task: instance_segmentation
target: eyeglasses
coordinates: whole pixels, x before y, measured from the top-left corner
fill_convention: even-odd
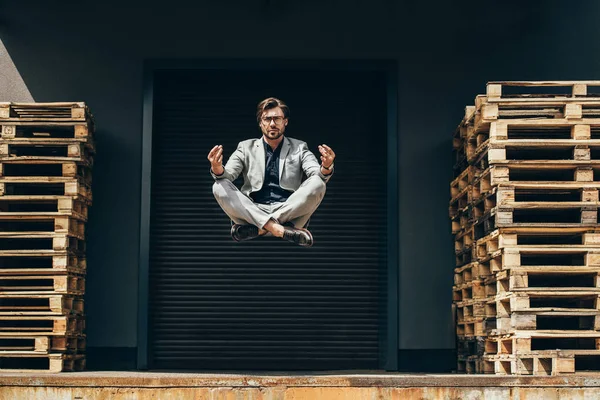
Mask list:
[[[271,121],[273,121],[277,124],[281,124],[283,122],[284,118],[285,117],[279,116],[274,116],[272,117],[262,117],[261,119],[262,123],[267,124],[267,125],[271,123]]]

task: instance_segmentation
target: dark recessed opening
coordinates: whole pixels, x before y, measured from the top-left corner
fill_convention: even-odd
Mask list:
[[[573,148],[569,147],[565,148],[524,148],[521,147],[517,148],[506,148],[506,159],[511,160],[569,160],[573,159]]]
[[[536,330],[589,330],[594,328],[594,316],[556,316],[538,315],[536,319]]]
[[[68,146],[52,146],[48,145],[40,146],[42,145],[34,146],[27,146],[9,145],[9,151],[11,155],[20,156],[43,156],[68,157]]]
[[[8,257],[0,257],[0,268],[52,268],[52,256],[44,257]],[[19,281],[15,281],[15,284],[19,285]]]
[[[5,309],[9,310],[12,308],[24,311],[30,311],[49,310],[49,298],[0,298],[0,309]]]
[[[571,97],[572,93],[572,86],[516,86],[502,85],[502,97],[521,97],[525,96],[530,97],[547,97],[564,96]]]
[[[75,128],[72,126],[49,126],[41,127],[21,126],[17,128],[16,136],[22,138],[41,138],[39,139],[48,138],[75,138]]]
[[[585,309],[595,309],[595,298],[567,298],[560,297],[556,298],[530,298],[530,308],[562,308]]]
[[[595,286],[596,274],[586,273],[588,274],[533,274],[529,273],[529,287],[587,287],[594,288]]]
[[[510,172],[510,180],[513,181],[574,181],[574,169],[512,169]]]
[[[3,165],[3,172],[4,176],[62,176],[62,164],[14,164],[10,163]]]
[[[54,231],[54,220],[40,221],[18,220],[8,220],[6,221],[0,221],[0,231],[7,232],[50,232]]]
[[[526,128],[522,127],[509,126],[507,131],[508,139],[571,139],[571,131],[570,127],[542,128],[536,128],[530,127]],[[528,107],[527,110],[534,111]]]
[[[534,223],[581,223],[581,210],[577,207],[572,209],[515,209],[513,212],[513,223],[525,223],[529,222]]]
[[[32,358],[14,357],[0,357],[0,369],[36,369],[45,370],[49,369],[50,362],[48,357],[36,357]]]
[[[590,147],[590,156],[591,160],[600,160],[600,148],[596,147]]]
[[[0,238],[0,250],[53,250],[53,239],[51,238],[31,239],[33,238]]]
[[[531,351],[540,350],[568,349],[573,350],[596,350],[595,342],[595,338],[531,338]]]
[[[5,194],[10,195],[65,195],[65,188],[64,183],[18,183],[7,183],[5,187]]]
[[[51,319],[47,320],[0,320],[0,330],[6,330],[6,328],[22,328],[25,330],[33,330],[36,328],[47,330],[48,329],[53,329],[54,321]]]
[[[566,234],[562,235],[517,235],[517,244],[520,245],[570,245],[568,244],[576,245],[583,244],[583,238],[582,234]]]
[[[18,202],[10,201],[0,200],[0,211],[3,212],[58,212],[58,206],[57,201],[31,201],[23,200]]]
[[[574,202],[581,201],[581,192],[577,189],[568,190],[566,189],[562,190],[536,189],[515,189],[515,201],[520,202]]]
[[[575,355],[575,369],[577,372],[586,371],[600,371],[600,356],[595,356]]]
[[[6,338],[0,337],[0,349],[12,350],[17,348],[21,348],[25,349],[26,348],[30,350],[34,350],[35,346],[35,339],[27,338],[20,339],[18,338]]]

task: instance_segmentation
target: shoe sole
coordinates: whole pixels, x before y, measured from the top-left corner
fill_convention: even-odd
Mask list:
[[[238,227],[242,226],[240,225],[234,224],[231,229],[230,234],[232,238],[235,242],[241,242],[251,240],[256,238],[260,236],[261,235],[251,236],[249,237],[244,239],[240,239],[236,237],[236,234]],[[257,231],[258,233],[258,228]]]
[[[311,232],[304,228],[302,228],[298,230],[300,230],[306,232],[310,238],[310,244],[305,245],[301,245],[299,246],[306,247],[312,247],[314,243],[314,240]]]

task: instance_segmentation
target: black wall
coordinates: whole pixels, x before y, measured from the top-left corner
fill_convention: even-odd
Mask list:
[[[98,128],[98,154],[94,172],[94,203],[89,224],[89,266],[86,306],[88,318],[88,344],[92,347],[135,347],[137,343],[137,286],[141,167],[143,60],[165,58],[188,59],[377,59],[396,60],[398,64],[400,171],[399,223],[400,349],[451,349],[455,344],[450,310],[453,267],[453,251],[447,209],[452,168],[450,135],[476,94],[484,92],[486,80],[598,79],[600,30],[596,22],[600,4],[592,1],[568,4],[557,1],[452,1],[418,2],[380,0],[368,1],[228,0],[216,2],[108,2],[12,2],[1,5],[0,36],[35,101],[87,101],[95,115]],[[2,101],[15,100],[24,88],[4,83],[0,95]],[[197,162],[204,162],[205,155],[200,154]]]

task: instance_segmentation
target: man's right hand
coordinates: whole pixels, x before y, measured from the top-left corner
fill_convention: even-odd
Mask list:
[[[214,147],[211,150],[208,155],[208,159],[211,165],[212,172],[216,175],[221,175],[225,172],[222,164],[223,156],[223,145],[218,145]]]

